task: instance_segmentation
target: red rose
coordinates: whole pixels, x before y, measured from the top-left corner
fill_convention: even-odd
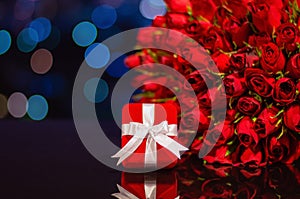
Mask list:
[[[226,144],[232,137],[234,134],[234,126],[227,121],[222,125],[219,124],[215,126],[211,129],[208,129],[204,135],[204,143],[209,146],[211,146],[213,142],[214,144],[215,142],[215,146],[218,146]]]
[[[298,141],[291,133],[287,132],[279,139],[275,136],[270,137],[268,140],[268,158],[271,163],[280,162],[287,164],[291,164],[296,160],[298,159],[300,154],[298,154],[299,141]]]
[[[263,48],[261,60],[261,65],[264,70],[268,72],[276,73],[283,70],[285,65],[285,60],[284,56],[278,47],[278,46],[273,43],[269,43],[265,45],[264,44]]]
[[[254,116],[258,114],[260,112],[261,108],[261,103],[253,97],[241,97],[238,101],[237,107],[240,112],[246,115]]]
[[[179,100],[180,99],[184,99],[182,104],[180,104],[182,110],[186,112],[189,112],[196,108],[198,102],[193,98],[188,96],[183,96],[183,95],[181,96],[177,96]]]
[[[192,42],[189,41],[177,44],[176,43],[177,53],[178,55],[181,55],[181,58],[180,56],[178,57],[178,61],[191,72],[192,67],[191,64],[191,63],[196,64],[198,64],[198,68],[201,67],[203,68],[201,69],[206,69],[207,67],[207,65],[211,59],[203,48],[199,48],[199,44],[196,42]],[[171,46],[175,47],[173,39],[177,39],[175,38],[169,40]],[[189,61],[189,62],[187,61],[188,59]]]
[[[128,68],[133,68],[138,66],[142,64],[142,58],[138,55],[136,54],[132,54],[134,55],[131,55],[127,57],[126,56],[125,62],[126,66],[130,67]]]
[[[199,104],[200,107],[203,108],[211,108],[211,100],[208,90],[207,92],[201,93],[200,92],[197,96]]]
[[[232,56],[236,55],[245,54],[245,62],[246,68],[249,67],[254,67],[258,62],[259,64],[259,56],[257,55],[257,51],[255,50],[251,47],[242,47],[244,48],[240,48],[237,52],[237,53]]]
[[[274,133],[280,129],[281,128],[281,124],[277,124],[280,117],[274,117],[278,114],[279,110],[275,107],[273,106],[270,108],[266,108],[260,113],[255,122],[255,126],[254,127],[256,133],[262,138],[264,138]]]
[[[215,71],[213,72],[228,73],[230,70],[229,59],[230,59],[228,55],[225,54],[220,52],[217,52],[212,55],[212,58],[216,65],[219,71]]]
[[[297,92],[300,92],[300,81],[299,81],[296,86],[297,91],[295,92],[299,91]],[[300,95],[298,93],[297,99],[300,100]]]
[[[214,103],[215,107],[212,107],[217,110],[218,109],[222,109],[225,107],[221,107],[225,104],[224,103],[220,103],[220,100],[223,100],[223,96],[225,96],[224,92],[223,94],[221,89],[220,91],[219,89],[215,87],[210,89],[207,92],[198,94],[197,96],[199,104],[200,107],[207,108],[211,108],[212,103]]]
[[[261,47],[265,44],[269,44],[267,43],[271,42],[271,36],[267,33],[262,32],[264,33],[259,33],[255,35],[250,36],[248,42],[251,46],[260,48]]]
[[[294,24],[290,23],[286,23],[279,26],[276,31],[276,42],[279,47],[281,47],[285,48],[288,52],[292,52],[296,50],[297,48],[296,42],[297,43],[299,39],[299,33],[298,29]]]
[[[169,12],[182,13],[187,13],[187,6],[190,6],[190,0],[179,0],[175,1],[171,0],[164,0],[167,5],[169,10],[171,11]]]
[[[252,31],[248,22],[245,22],[241,24],[238,19],[233,18],[235,17],[231,17],[229,18],[225,18],[222,24],[222,28],[230,35],[232,40],[238,46],[236,47],[241,47],[245,46],[245,43],[243,42],[247,42]]]
[[[199,123],[198,132],[204,132],[208,129],[211,119],[209,118],[210,114],[211,116],[210,109],[202,109],[204,108],[200,109],[200,114]]]
[[[245,71],[245,78],[247,87],[251,90],[263,97],[269,97],[272,95],[273,87],[275,83],[275,79],[269,75],[264,72],[263,70],[255,68],[247,68]]]
[[[199,110],[197,114],[197,112],[194,108],[194,110],[191,111],[187,113],[183,113],[183,116],[181,118],[181,124],[182,124],[180,128],[181,130],[181,131],[185,132],[191,129],[195,129],[196,126],[198,130],[198,128],[199,122],[201,118],[200,114],[199,116],[200,112]]]
[[[236,113],[237,113],[235,109],[227,109],[226,114],[226,119],[227,121],[231,121],[232,122],[235,118]]]
[[[246,116],[237,124],[236,130],[240,141],[242,145],[246,146],[244,147],[249,147],[249,146],[258,144],[259,138],[257,134],[254,129],[254,124],[250,117]]]
[[[293,81],[289,78],[280,78],[275,84],[274,90],[273,93],[273,97],[274,101],[275,101],[281,104],[281,105],[285,105],[291,103],[295,100],[296,92],[296,87]]]
[[[173,29],[184,29],[185,26],[188,22],[189,16],[184,14],[176,13],[168,13],[166,16],[167,27]]]
[[[190,84],[192,88],[195,93],[205,92],[207,89],[207,88],[206,84],[201,75],[201,72],[199,71],[195,71],[193,72],[187,76],[187,80],[189,84]],[[190,88],[188,86],[184,84],[184,88],[186,89]]]
[[[247,6],[248,0],[233,0],[225,2],[227,3],[226,7],[230,9],[232,11],[232,15],[238,19],[242,19],[245,18],[248,12]]]
[[[299,103],[295,103],[291,105],[290,105],[286,111],[284,113],[284,123],[289,129],[298,133],[300,133],[300,105]]]
[[[185,32],[186,35],[193,38],[193,39],[198,40],[200,36],[204,34],[210,27],[212,27],[211,23],[203,21],[195,20],[191,21],[189,21],[185,24],[184,28]]]
[[[266,164],[266,160],[264,151],[263,147],[259,144],[254,147],[247,147],[243,145],[239,145],[234,153],[232,154],[234,166],[245,166],[247,165],[252,167],[256,167],[261,166]]]
[[[159,16],[155,17],[155,18],[152,23],[153,26],[156,27],[166,27],[166,24],[167,20],[165,16]]]
[[[227,178],[223,179],[217,178],[218,179],[207,180],[203,183],[201,188],[202,194],[205,198],[231,198],[231,197],[233,194],[232,185],[231,187],[230,182]]]
[[[211,164],[215,163],[226,164],[232,164],[232,160],[231,155],[225,155],[227,154],[229,150],[228,145],[223,145],[214,147],[213,148],[203,159],[209,163]],[[202,147],[200,147],[201,151],[205,151],[205,145],[202,145]]]
[[[236,97],[240,96],[245,93],[245,92],[247,89],[245,85],[245,80],[244,78],[239,76],[236,72],[225,77],[223,80],[224,85],[227,97]]]
[[[300,55],[299,53],[290,58],[287,65],[286,72],[288,72],[288,74],[287,75],[293,78],[298,79],[300,78]]]
[[[166,56],[162,56],[158,57],[158,62],[161,64],[169,66],[173,64],[175,62],[175,58],[174,57],[169,55],[164,55]]]
[[[275,3],[268,4],[268,2],[260,1],[254,1],[254,3],[250,4],[251,8],[252,18],[253,23],[260,33],[261,32],[266,32],[270,34],[272,34],[273,30],[273,28],[277,28],[281,23],[281,11],[277,4],[273,4]]]
[[[206,50],[207,49],[211,51],[211,52],[215,52],[220,49],[221,49],[226,52],[231,50],[231,47],[229,43],[222,32],[217,30],[216,28],[212,27],[200,38],[200,42]]]
[[[245,53],[239,53],[237,54],[233,54],[230,59],[230,65],[235,69],[233,70],[239,71],[243,70],[243,68],[244,70],[247,64],[246,55]]]
[[[214,13],[216,12],[217,8],[213,1],[211,0],[200,0],[202,1],[196,0],[190,0],[190,2],[192,10],[192,15],[196,17],[200,16],[212,22],[214,17]]]

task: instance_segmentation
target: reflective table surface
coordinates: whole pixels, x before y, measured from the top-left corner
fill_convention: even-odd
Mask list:
[[[194,155],[185,155],[177,166],[173,169],[159,171],[154,173],[140,174],[123,173],[109,168],[105,166],[92,157],[82,144],[77,134],[72,121],[47,121],[36,123],[30,122],[0,121],[0,174],[0,198],[78,198],[99,199],[114,198],[112,194],[124,198],[135,198],[153,197],[167,199],[180,198],[184,199],[193,198],[207,199],[212,198],[260,198],[264,199],[283,198],[300,198],[300,161],[292,165],[276,165],[266,168],[235,168],[227,166],[205,164]],[[108,122],[106,126],[113,131],[110,138],[116,143],[120,142],[118,129]]]

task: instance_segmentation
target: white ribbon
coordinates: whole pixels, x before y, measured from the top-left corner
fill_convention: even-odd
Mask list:
[[[175,155],[180,159],[180,151],[185,151],[189,149],[178,143],[174,140],[167,136],[177,136],[177,125],[168,125],[168,121],[164,121],[157,125],[154,125],[155,109],[155,104],[143,104],[143,123],[131,122],[128,124],[122,124],[122,135],[131,135],[133,136],[127,144],[117,153],[111,157],[116,158],[120,158],[117,164],[118,165],[135,152],[135,151],[142,143],[145,137],[147,139],[146,143],[145,158],[145,167],[157,167],[157,143],[171,152]]]
[[[145,175],[144,187],[145,191],[145,195],[146,199],[156,199],[156,188],[157,190],[156,181],[156,175]],[[117,185],[118,189],[120,193],[115,193],[111,195],[119,199],[139,199],[139,198],[125,189],[119,185]],[[181,197],[179,196],[174,199],[178,199]]]

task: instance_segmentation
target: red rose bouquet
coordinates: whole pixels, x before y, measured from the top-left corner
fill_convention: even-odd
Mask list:
[[[197,96],[200,112],[199,128],[197,136],[191,147],[192,151],[197,152],[201,147],[210,145],[210,141],[217,139],[214,147],[204,159],[208,163],[217,163],[239,166],[259,166],[279,162],[290,164],[299,158],[300,154],[300,94],[300,35],[299,31],[300,19],[300,2],[295,0],[173,0],[165,0],[168,10],[165,16],[158,16],[153,22],[153,26],[173,29],[185,34],[202,45],[215,63],[219,71],[211,71],[208,64],[206,68],[212,75],[206,79],[212,82],[211,86],[207,87],[200,72],[184,59],[192,54],[193,48],[179,49],[185,57],[181,57],[166,51],[151,49],[146,49],[128,57],[125,63],[132,68],[144,64],[158,63],[170,66],[185,76]],[[163,86],[149,83],[142,87],[143,93],[134,98],[140,102],[162,102],[175,104],[180,109],[176,96]],[[208,128],[210,122],[215,122],[211,115],[211,103],[218,100],[218,89],[220,84],[224,84],[227,101],[227,111],[224,125],[217,125],[212,129]],[[187,127],[195,122],[192,104],[187,98],[185,106],[190,106],[190,112],[180,113],[179,118],[188,118],[185,123]],[[148,74],[142,73],[137,80],[146,82]],[[188,87],[177,82],[173,84],[178,89],[184,89]],[[139,42],[147,42],[149,38],[139,36]],[[223,82],[215,82],[214,76],[222,77]],[[176,45],[176,38],[168,38],[167,42],[172,42]],[[163,81],[170,81],[166,77],[158,76]],[[193,59],[201,59],[201,56]],[[159,37],[156,42],[160,42]],[[216,138],[219,133],[220,137]]]

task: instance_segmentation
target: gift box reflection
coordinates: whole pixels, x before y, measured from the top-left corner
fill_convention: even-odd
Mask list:
[[[122,173],[121,185],[122,186],[118,185],[119,192],[111,195],[115,197],[121,199],[161,199],[159,198],[168,199],[172,199],[179,198],[177,194],[177,184],[178,186],[175,170],[171,171],[167,171],[151,173],[144,174]]]
[[[155,199],[172,199],[176,198],[185,199],[227,199],[231,198],[236,199],[275,199],[280,198],[295,199],[300,198],[300,161],[293,165],[278,164],[267,167],[246,166],[242,167],[223,166],[216,164],[206,164],[195,155],[189,155],[182,158],[177,167],[172,170],[163,170],[155,173],[147,174],[135,174],[123,173],[122,176],[120,191],[116,197],[123,199],[142,199],[146,198]]]

